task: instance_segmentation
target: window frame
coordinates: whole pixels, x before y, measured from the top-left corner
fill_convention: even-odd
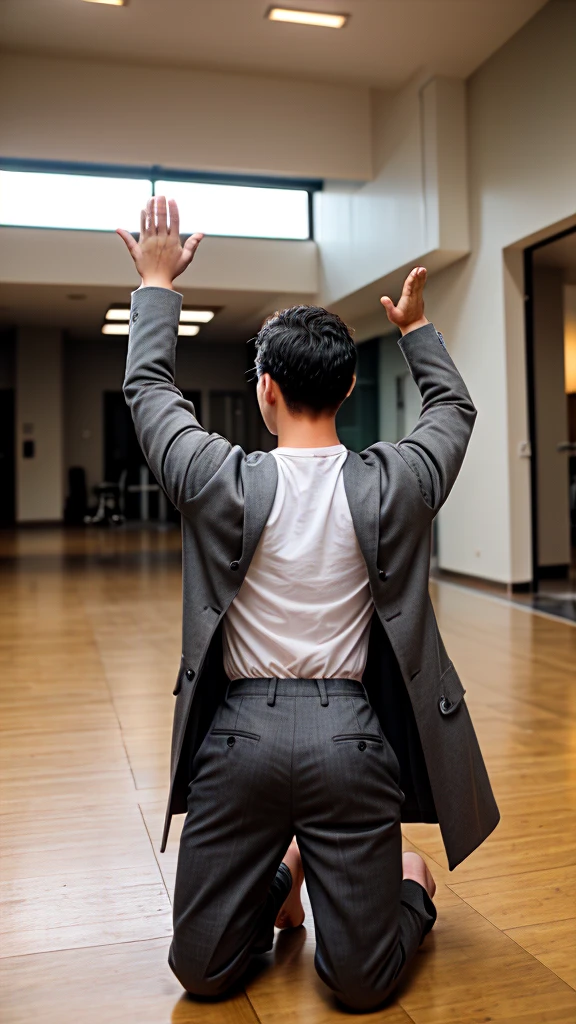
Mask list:
[[[308,195],[308,239],[297,239],[280,236],[233,235],[217,235],[226,238],[252,238],[264,241],[314,241],[313,193],[323,190],[323,180],[212,172],[208,171],[187,171],[156,165],[147,166],[106,164],[0,157],[0,170],[35,173],[69,174],[76,176],[143,179],[150,182],[154,196],[156,183],[160,180],[184,183],[200,183],[306,191]],[[53,227],[14,224],[8,225],[0,223],[0,227],[22,227],[34,230],[64,230],[110,233],[108,229]]]

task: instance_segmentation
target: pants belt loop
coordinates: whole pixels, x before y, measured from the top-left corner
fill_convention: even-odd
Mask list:
[[[329,702],[327,693],[326,684],[324,679],[316,679],[320,696],[320,701],[322,706],[328,706]]]
[[[277,678],[275,677],[270,679],[268,688],[267,701],[268,706],[274,706],[276,698]]]

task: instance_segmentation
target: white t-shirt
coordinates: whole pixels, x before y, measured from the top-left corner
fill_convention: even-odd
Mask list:
[[[342,678],[361,679],[366,660],[369,630],[373,608],[366,566],[357,541],[344,488],[342,472],[348,449],[340,445],[317,448],[278,448],[272,452],[278,467],[278,483],[273,507],[243,583],[224,618],[224,668],[229,678]]]

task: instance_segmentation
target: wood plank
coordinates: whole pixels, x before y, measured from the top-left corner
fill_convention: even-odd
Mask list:
[[[81,875],[61,874],[0,883],[2,914],[0,929],[0,956],[9,957],[61,949],[116,943],[172,935],[171,905],[156,863],[131,872],[124,870],[89,870]]]
[[[416,1024],[477,1024],[481,1021],[491,1021],[500,1024],[562,1024],[574,1019],[576,1012],[576,993],[541,963],[465,903],[461,902],[460,906],[445,906],[428,940],[422,945],[415,970],[399,992],[399,1002]]]
[[[241,992],[225,1002],[208,1003],[191,1000],[183,991],[167,964],[168,940],[161,939],[9,958],[0,961],[0,989],[3,1012],[3,1024],[29,1024],[33,1021],[43,1024],[159,1024],[170,1021],[174,1024],[257,1024],[257,1018],[245,995]]]
[[[506,933],[574,989],[576,989],[576,916],[568,918],[507,929]]]

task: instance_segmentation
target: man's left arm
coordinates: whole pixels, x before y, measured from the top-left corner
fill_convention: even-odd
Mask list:
[[[424,267],[416,267],[407,277],[398,306],[387,296],[381,299],[391,323],[399,328],[402,335],[399,344],[414,380],[422,395],[422,410],[414,429],[394,446],[417,478],[421,495],[434,516],[447,499],[460,470],[476,418],[477,412],[467,388],[447,350],[442,336],[424,316],[424,289],[427,273]]]

